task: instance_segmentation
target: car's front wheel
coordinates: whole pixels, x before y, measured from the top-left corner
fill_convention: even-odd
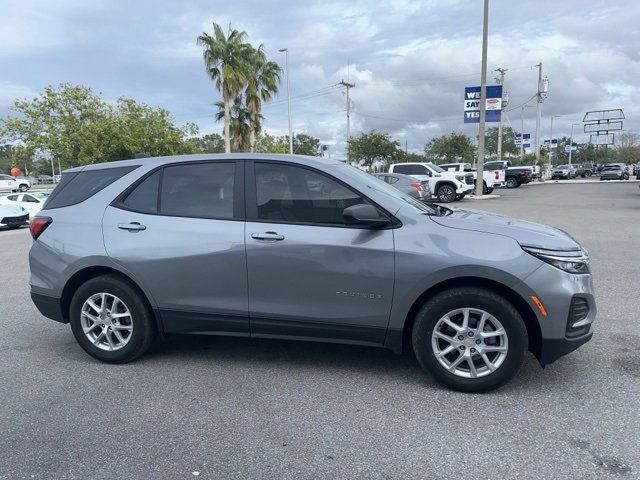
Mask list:
[[[511,303],[501,296],[489,290],[473,287],[460,287],[441,292],[427,301],[417,314],[412,331],[412,344],[420,365],[431,373],[440,382],[453,389],[466,392],[485,392],[499,387],[512,378],[519,369],[527,349],[527,331],[521,316]]]
[[[519,187],[517,179],[513,177],[508,177],[506,180],[506,187],[510,189]]]
[[[19,190],[22,192],[26,192],[28,190],[28,186],[24,184],[22,184],[21,186],[20,184]]]
[[[70,306],[70,322],[73,333],[80,346],[90,355],[102,361],[112,363],[124,363],[132,361],[146,352],[151,345],[155,335],[155,327],[152,314],[140,292],[130,283],[115,275],[104,275],[90,280],[78,288],[73,297]]]
[[[448,203],[456,200],[456,192],[454,187],[450,185],[443,185],[437,188],[436,196],[439,202]]]

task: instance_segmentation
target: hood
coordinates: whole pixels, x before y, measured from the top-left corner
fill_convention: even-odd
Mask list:
[[[18,205],[1,204],[0,207],[0,218],[7,216],[21,216],[27,213],[25,209]]]
[[[547,249],[566,250],[575,250],[580,249],[580,245],[572,237],[562,230],[546,225],[479,210],[463,209],[456,209],[449,215],[441,217],[431,216],[432,220],[441,225],[446,227],[490,233],[511,237],[521,245]]]

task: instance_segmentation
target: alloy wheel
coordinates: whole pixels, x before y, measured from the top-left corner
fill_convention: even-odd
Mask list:
[[[433,353],[441,366],[454,375],[465,378],[475,378],[487,376],[499,368],[506,359],[509,347],[507,333],[503,326],[496,317],[481,309],[475,308],[461,308],[451,311],[441,317],[434,327],[431,338]]]
[[[133,329],[132,317],[129,309],[121,299],[109,293],[102,292],[91,295],[84,303],[81,309],[80,324],[85,335],[93,345],[102,350],[115,351],[124,347],[132,337]]]
[[[438,199],[443,202],[450,202],[454,200],[456,195],[455,190],[451,187],[447,185],[440,187],[438,191]]]

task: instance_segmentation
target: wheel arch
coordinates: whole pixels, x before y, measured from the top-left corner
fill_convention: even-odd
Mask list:
[[[146,303],[153,315],[158,332],[162,332],[162,323],[158,311],[153,305],[150,298],[134,279],[130,275],[110,266],[96,265],[83,268],[74,273],[66,282],[63,288],[60,300],[60,306],[64,322],[68,323],[70,315],[69,313],[71,301],[74,294],[81,285],[94,278],[105,275],[113,275],[118,277],[127,283],[139,293],[142,300]]]
[[[387,346],[396,351],[401,351],[411,347],[411,335],[415,319],[418,312],[427,299],[438,293],[449,289],[468,286],[486,288],[504,297],[515,307],[523,319],[527,332],[529,349],[539,360],[542,342],[540,325],[537,316],[526,300],[517,292],[508,286],[498,281],[481,277],[465,276],[444,280],[430,287],[419,295],[411,306],[404,322],[401,334],[398,338],[388,338]]]

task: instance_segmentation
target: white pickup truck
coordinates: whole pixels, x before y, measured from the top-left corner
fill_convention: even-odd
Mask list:
[[[421,181],[427,181],[433,196],[437,199],[438,202],[447,203],[461,199],[467,194],[473,191],[474,182],[472,173],[460,173],[448,172],[432,163],[412,162],[410,163],[398,163],[390,165],[389,169],[389,173],[400,173],[409,175]]]
[[[18,191],[25,192],[31,188],[31,183],[29,179],[25,178],[17,178],[10,175],[0,174],[0,192],[11,192]]]
[[[495,188],[504,187],[506,179],[505,176],[505,171],[502,169],[485,169],[483,172],[483,194],[490,194]],[[477,172],[470,163],[450,163],[448,164],[438,165],[445,170],[455,172],[473,173],[474,184],[477,177]]]

